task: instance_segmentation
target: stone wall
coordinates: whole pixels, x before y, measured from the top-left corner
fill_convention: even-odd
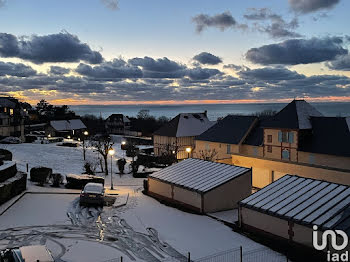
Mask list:
[[[26,190],[27,174],[22,172],[17,172],[17,174],[13,177],[0,184],[0,205]]]

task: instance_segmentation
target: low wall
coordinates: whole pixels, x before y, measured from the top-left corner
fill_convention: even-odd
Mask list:
[[[6,202],[15,196],[20,194],[21,193],[26,190],[27,176],[27,174],[22,172],[17,172],[17,174],[13,177],[0,184],[0,205]]]
[[[5,161],[3,165],[0,165],[0,183],[6,181],[6,180],[15,176],[17,172],[16,163],[11,161],[7,162]]]

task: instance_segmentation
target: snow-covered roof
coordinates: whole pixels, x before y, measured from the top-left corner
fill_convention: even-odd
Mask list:
[[[153,134],[157,135],[175,137],[180,137],[197,136],[201,134],[207,130],[215,124],[215,122],[210,121],[207,117],[206,113],[180,113],[168,123],[163,126]]]
[[[194,191],[205,193],[247,172],[251,169],[236,166],[213,162],[197,159],[187,159],[178,163],[166,168],[162,170],[149,175],[149,177],[160,180],[164,182],[174,184],[188,189]]]
[[[350,188],[349,186],[318,180],[289,175],[286,175],[281,178],[248,197],[240,202],[240,206],[252,209],[290,221],[309,226],[317,225],[322,229],[341,229],[350,234]]]
[[[86,127],[83,122],[79,119],[74,119],[70,120],[66,120],[50,121],[50,124],[55,130],[60,131],[68,131],[73,130],[86,129]]]

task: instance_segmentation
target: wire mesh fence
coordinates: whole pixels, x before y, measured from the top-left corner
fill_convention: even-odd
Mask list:
[[[245,251],[241,248],[237,248],[221,252],[208,256],[195,260],[193,262],[288,262],[288,258],[285,256],[274,251],[270,249],[264,248],[249,251]]]

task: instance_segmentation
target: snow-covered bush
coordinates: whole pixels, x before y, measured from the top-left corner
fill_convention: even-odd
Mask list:
[[[52,170],[51,168],[43,167],[33,167],[30,171],[30,177],[31,181],[39,183],[39,185],[43,186],[48,180],[51,176],[52,174]]]

